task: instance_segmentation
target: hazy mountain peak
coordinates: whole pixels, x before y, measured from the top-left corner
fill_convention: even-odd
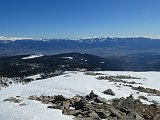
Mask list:
[[[10,37],[0,36],[0,40],[11,40],[12,41],[19,40],[32,39],[34,38],[21,37]]]

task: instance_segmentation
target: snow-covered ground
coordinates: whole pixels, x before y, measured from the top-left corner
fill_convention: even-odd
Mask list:
[[[128,97],[131,93],[136,98],[142,95],[148,98],[149,101],[155,100],[156,102],[160,103],[160,96],[154,96],[150,95],[150,96],[146,93],[139,92],[139,95],[136,90],[133,90],[129,87],[122,84],[120,85],[119,83],[115,84],[114,82],[108,82],[108,80],[99,80],[95,79],[100,75],[95,76],[89,75],[85,75],[84,72],[66,72],[66,74],[65,74],[51,78],[46,79],[37,81],[34,81],[24,85],[18,84],[20,85],[12,85],[7,88],[4,88],[0,90],[0,120],[72,120],[73,116],[67,116],[63,115],[61,111],[52,109],[47,109],[47,105],[41,103],[36,101],[32,101],[26,98],[29,96],[34,95],[63,95],[67,97],[73,97],[76,95],[80,95],[84,96],[90,93],[92,89],[96,94],[97,94],[102,97],[106,98],[108,100],[115,98]],[[141,79],[130,79],[127,81],[134,81],[138,83],[142,83],[142,85],[138,84],[134,84],[133,86],[141,86],[155,89],[160,90],[160,72],[131,72],[111,71],[100,71],[100,73],[102,73],[106,75],[129,75],[135,77],[141,77]],[[24,99],[21,103],[17,103],[5,102],[3,100],[10,97],[15,97],[20,95],[20,99]],[[114,96],[106,95],[102,93],[102,92],[107,89],[112,89],[116,95]],[[20,106],[18,105],[23,103],[27,104],[24,106]],[[149,104],[149,102],[143,100],[143,102]]]
[[[39,54],[37,55],[31,55],[27,57],[21,58],[24,59],[31,59],[41,57],[45,55]]]
[[[134,81],[139,83],[143,83],[142,87],[143,86],[146,87],[160,90],[160,72],[156,72],[152,71],[148,72],[136,72],[126,71],[128,72],[124,71],[99,71],[99,73],[111,75],[129,75],[134,77],[143,78],[141,79],[127,79],[130,81]]]

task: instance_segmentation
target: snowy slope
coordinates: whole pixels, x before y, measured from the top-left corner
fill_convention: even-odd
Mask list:
[[[106,80],[97,80],[98,74],[97,76],[85,75],[84,72],[66,72],[66,74],[55,77],[37,81],[30,82],[29,84],[24,85],[18,84],[20,85],[14,85],[10,86],[7,88],[2,88],[0,91],[0,120],[72,120],[72,116],[67,116],[63,115],[61,111],[57,110],[49,109],[47,109],[47,105],[41,103],[36,101],[31,101],[27,99],[28,96],[35,95],[63,95],[67,97],[73,97],[76,95],[80,95],[84,96],[90,93],[92,89],[96,94],[97,94],[102,97],[106,98],[108,100],[115,98],[128,97],[131,93],[136,98],[141,95],[145,96],[146,97],[150,100],[154,100],[160,103],[160,97],[158,96],[150,96],[149,97],[147,93],[141,93],[137,94],[137,91],[133,90],[129,87],[121,85],[120,84],[118,88],[116,83],[115,85],[114,82],[109,82]],[[155,88],[159,90],[160,83],[158,78],[160,78],[160,72],[123,72],[119,71],[115,72],[111,71],[107,71],[103,72],[99,72],[108,75],[129,75],[134,76],[141,77],[141,79],[134,79],[129,81],[134,81],[142,83],[141,87],[142,86],[151,88]],[[20,103],[3,102],[4,99],[11,97],[15,97],[16,96],[22,96],[19,98],[24,100]],[[105,90],[110,88],[114,91],[116,95],[114,96],[106,95],[102,93]],[[27,104],[24,106],[20,106],[18,105],[22,103],[23,103]],[[147,101],[143,101],[144,103],[148,103]],[[134,85],[137,86],[137,84]]]

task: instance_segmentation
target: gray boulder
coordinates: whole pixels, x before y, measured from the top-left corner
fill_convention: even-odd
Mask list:
[[[60,101],[65,101],[66,99],[64,96],[60,95],[56,96],[54,96],[54,100],[55,102]]]
[[[108,89],[102,92],[103,93],[109,95],[115,96],[115,93],[110,89]]]

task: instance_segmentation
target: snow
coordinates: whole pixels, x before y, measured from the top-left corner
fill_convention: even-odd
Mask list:
[[[72,57],[60,57],[63,58],[72,60],[74,58]]]
[[[8,102],[4,102],[3,104],[0,103],[1,112],[0,113],[0,120],[72,120],[72,117],[70,116],[64,116],[61,111],[62,110],[47,109],[45,104],[41,104],[40,102],[34,101],[24,100],[23,102],[27,103],[26,104],[25,106],[19,106],[16,104]]]
[[[45,55],[40,54],[38,55],[31,55],[27,57],[21,58],[24,59],[31,59],[41,57]]]
[[[117,37],[113,37],[101,36],[97,37],[99,36],[95,36],[91,37],[88,37],[77,39],[78,42],[83,42],[90,43],[103,42],[107,40],[110,40],[117,41],[118,38]]]
[[[16,85],[12,85],[7,88],[1,89],[0,92],[0,120],[41,120],[39,119],[46,120],[72,120],[73,116],[66,116],[62,114],[62,111],[58,110],[51,109],[47,109],[47,105],[41,103],[37,101],[32,101],[26,98],[29,96],[34,95],[63,95],[66,97],[73,97],[76,95],[80,95],[84,96],[90,93],[92,89],[96,94],[97,94],[102,97],[103,97],[108,100],[115,98],[128,97],[131,93],[136,99],[137,97],[142,95],[146,97],[151,101],[154,100],[159,103],[160,103],[160,97],[158,96],[154,96],[150,95],[150,96],[146,93],[139,92],[137,95],[137,91],[132,89],[129,87],[122,84],[120,85],[119,83],[115,84],[114,82],[108,82],[108,80],[97,80],[96,78],[101,75],[92,76],[94,75],[87,75],[86,76],[84,72],[73,71],[69,71],[71,72],[65,72],[65,74],[58,76],[42,80],[34,81],[24,85],[20,84]],[[160,87],[160,83],[158,78],[160,78],[160,72],[132,72],[112,71],[100,71],[98,72],[107,75],[129,75],[133,77],[141,77],[141,79],[132,79],[127,81],[133,81],[143,83],[140,86],[158,89],[159,91]],[[22,102],[20,103],[3,102],[4,99],[11,97],[15,97],[16,96],[21,96]],[[102,93],[102,92],[107,89],[112,89],[116,95],[114,96],[106,95]],[[144,103],[146,104],[150,104],[152,103],[144,100],[140,100]],[[24,106],[20,106],[18,105],[22,103],[23,103],[27,104]],[[34,75],[36,76],[31,76],[34,78],[39,77],[39,75]],[[137,86],[136,83],[135,86]]]
[[[27,78],[31,78],[35,80],[42,77],[41,76],[40,74],[36,74],[36,75],[25,77]]]
[[[90,40],[97,39],[106,39],[110,37],[104,36],[92,36],[94,37],[89,37],[81,38],[82,40],[85,39],[92,39]]]
[[[10,37],[0,36],[0,40],[8,40],[12,41],[21,40],[27,40],[25,39],[29,40],[32,40],[34,38],[21,37]]]
[[[145,87],[146,87],[155,89],[160,90],[160,82],[159,80],[160,76],[160,72],[151,71],[149,72],[139,72],[123,71],[106,71],[108,72],[104,71],[99,71],[99,73],[111,75],[129,75],[135,77],[139,77],[143,79],[128,79],[128,81],[134,81],[138,83],[142,83],[144,88]]]

